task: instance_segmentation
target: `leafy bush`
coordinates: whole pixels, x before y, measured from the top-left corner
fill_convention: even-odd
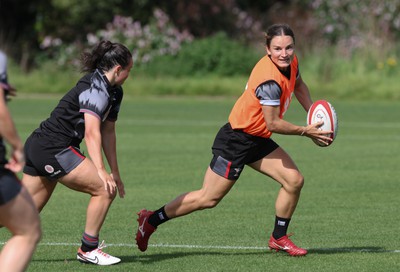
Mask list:
[[[155,58],[151,64],[145,66],[141,71],[147,74],[154,75],[189,76],[200,76],[208,74],[212,74],[221,76],[248,75],[255,64],[264,54],[250,47],[245,46],[236,41],[231,40],[223,33],[219,33],[211,37],[197,40],[189,44],[184,44],[178,54],[174,56],[164,56]]]

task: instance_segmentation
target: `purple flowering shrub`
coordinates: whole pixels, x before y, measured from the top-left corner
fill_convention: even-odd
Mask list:
[[[105,39],[114,42],[120,42],[132,50],[133,58],[135,65],[139,66],[150,62],[154,57],[168,55],[176,55],[179,51],[183,43],[191,43],[194,37],[187,31],[179,31],[171,22],[169,18],[164,12],[159,9],[155,9],[153,16],[148,25],[143,25],[139,22],[133,20],[131,17],[115,16],[112,22],[108,23],[105,28],[93,33],[87,34],[87,40],[83,43],[77,42],[70,44],[64,44],[61,39],[48,36],[43,39],[40,47],[48,57],[56,60],[58,65],[62,66],[68,64],[78,65],[78,60],[79,52],[84,48],[92,47],[100,41]]]

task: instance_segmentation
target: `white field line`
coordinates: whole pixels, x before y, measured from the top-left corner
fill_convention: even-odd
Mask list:
[[[149,244],[149,247],[164,248],[171,248],[194,249],[210,249],[233,250],[269,250],[269,247],[244,246],[224,246],[202,245],[184,245],[162,244]],[[354,249],[346,247],[342,248],[317,248],[307,249],[316,252],[334,252],[341,253],[345,252],[354,253],[360,252],[361,253],[400,253],[400,250],[389,250],[369,248],[354,248]],[[43,242],[38,244],[40,246],[80,246],[80,243],[53,242]],[[136,248],[136,244],[117,243],[119,244],[107,244],[107,246],[112,247],[123,247]],[[0,242],[0,245],[4,245],[6,242]]]

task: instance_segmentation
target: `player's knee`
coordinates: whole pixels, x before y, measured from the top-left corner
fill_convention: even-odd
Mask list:
[[[107,191],[108,192],[104,195],[104,199],[105,197],[110,203],[113,202],[116,197],[117,193],[115,189],[113,192]]]
[[[42,237],[42,231],[40,227],[37,229],[36,229],[34,233],[32,238],[33,242],[33,243],[38,244]]]
[[[209,209],[213,208],[217,206],[221,200],[222,199],[214,198],[209,198],[211,199],[204,198],[201,202],[201,209]]]
[[[300,173],[299,172],[297,176],[296,174],[296,178],[295,178],[293,183],[295,188],[300,191],[304,185],[304,178],[302,174]]]
[[[33,223],[29,229],[30,230],[28,235],[30,240],[30,243],[34,244],[38,244],[42,237],[42,232],[41,227],[39,219],[38,222]]]
[[[115,189],[111,194],[110,192],[110,196],[111,202],[116,198],[117,194],[117,190]]]
[[[105,200],[105,201],[109,201],[111,202],[115,199],[117,194],[117,190],[115,189],[111,192],[109,188],[106,191],[105,188],[103,186],[99,186],[96,190],[91,193],[92,196],[98,196]]]
[[[291,191],[294,193],[300,192],[302,188],[304,185],[304,178],[302,174],[301,173],[297,173],[297,174],[292,176],[290,180],[288,182],[290,192]]]

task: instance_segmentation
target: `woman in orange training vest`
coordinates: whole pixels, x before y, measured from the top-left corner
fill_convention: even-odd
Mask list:
[[[299,199],[304,180],[302,175],[289,155],[270,138],[273,133],[304,136],[320,141],[326,144],[332,140],[324,135],[331,131],[321,131],[317,128],[323,123],[314,124],[305,127],[295,125],[282,119],[289,106],[293,93],[306,111],[310,108],[312,102],[308,88],[301,78],[295,53],[295,40],[293,32],[289,26],[282,24],[271,25],[266,34],[266,49],[267,53],[255,66],[250,76],[244,92],[234,105],[229,117],[229,122],[222,127],[216,137],[212,148],[213,152],[213,158],[205,174],[203,187],[199,190],[183,194],[156,211],[141,210],[138,214],[139,227],[136,236],[138,248],[143,252],[147,249],[149,237],[157,228],[161,224],[170,219],[185,215],[198,210],[215,207],[231,189],[240,175],[245,165],[276,180],[281,186],[275,205],[276,213],[275,225],[268,244],[271,249],[285,251],[293,256],[307,255],[307,250],[296,246],[287,236],[287,229]]]

